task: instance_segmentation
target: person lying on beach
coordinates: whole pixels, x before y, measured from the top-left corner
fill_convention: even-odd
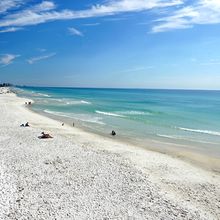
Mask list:
[[[21,124],[20,127],[30,127],[30,126],[28,122],[24,123],[26,124]]]
[[[52,138],[54,138],[49,134],[47,134],[43,132],[41,133],[42,135],[37,138],[43,139]]]

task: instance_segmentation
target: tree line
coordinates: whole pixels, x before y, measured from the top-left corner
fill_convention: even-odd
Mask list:
[[[0,87],[9,87],[13,85],[9,83],[0,83]]]

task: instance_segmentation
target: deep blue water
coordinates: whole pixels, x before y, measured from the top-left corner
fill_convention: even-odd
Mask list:
[[[220,156],[220,91],[200,91],[178,90],[123,89],[96,89],[74,88],[50,88],[28,87],[19,88],[19,95],[32,98],[35,102],[32,108],[38,111],[57,116],[61,116],[85,128],[88,128],[96,132],[107,134],[114,129],[120,137],[142,141],[147,139],[170,143],[183,144],[209,151],[213,151]]]

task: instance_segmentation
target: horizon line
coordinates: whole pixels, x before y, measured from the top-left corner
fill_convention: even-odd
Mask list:
[[[14,85],[12,86],[19,87],[24,87],[47,88],[59,88],[76,89],[113,89],[118,90],[116,89],[125,90],[129,90],[127,89],[134,90],[173,90],[190,91],[220,91],[220,89],[207,89],[199,88],[201,89],[191,88],[146,88],[126,87],[87,87],[69,86],[44,86],[26,85]]]

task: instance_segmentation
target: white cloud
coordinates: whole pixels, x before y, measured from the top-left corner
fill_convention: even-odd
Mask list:
[[[145,67],[136,67],[128,69],[126,69],[119,72],[123,73],[134,72],[138,72],[151,69],[154,69],[154,66],[147,66]]]
[[[0,14],[3,13],[4,13],[12,9],[17,8],[23,3],[21,2],[25,3],[27,1],[25,0],[1,0],[0,3]]]
[[[178,5],[183,3],[183,0],[168,0],[165,2],[162,0],[112,0],[105,3],[106,4],[99,5],[95,5],[88,9],[75,11],[71,10],[66,10],[58,11],[54,10],[56,6],[52,3],[54,2],[45,1],[30,8],[30,7],[16,13],[7,15],[0,20],[0,27],[19,26],[23,26],[34,25],[38,24],[52,21],[57,20],[78,19],[83,18],[98,17],[102,16],[113,15],[126,12],[135,12],[153,9],[154,8],[160,8]],[[42,5],[45,5],[46,10],[42,10]]]
[[[97,26],[101,24],[99,23],[85,23],[87,24],[83,24],[83,26]]]
[[[43,1],[43,2],[32,7],[30,10],[37,12],[48,11],[55,9],[56,7],[54,3],[50,1]]]
[[[56,55],[56,53],[50,53],[52,54],[42,55],[44,56],[33,57],[27,60],[28,63],[30,64],[34,64],[34,63],[39,61],[42,60],[50,58]]]
[[[138,12],[156,9],[158,9],[153,11],[155,13],[160,9],[164,12],[156,14],[161,18],[155,20],[153,24],[152,31],[153,33],[162,32],[178,29],[184,29],[193,27],[194,25],[211,24],[220,24],[220,0],[197,0],[193,1],[179,0],[111,0],[105,0],[103,4],[96,4],[89,8],[82,10],[71,10],[67,9],[63,10],[57,10],[53,1],[43,1],[30,7],[26,4],[27,0],[0,0],[0,12],[4,15],[0,20],[0,27],[3,28],[21,27],[49,22],[57,20],[61,20],[78,19],[96,17],[101,17],[131,12]],[[22,5],[24,6],[22,10],[16,10],[16,12],[6,13],[14,8],[18,8]],[[163,10],[168,8],[172,10]]]
[[[190,28],[194,26],[194,25],[211,24],[215,24],[220,23],[220,1],[218,0],[200,0],[196,2],[198,3],[188,6],[184,6],[184,7],[173,12],[173,14],[169,16],[161,18],[156,21],[160,23],[158,24],[153,27],[152,32],[162,32],[171,30],[176,29]]]
[[[182,0],[167,0],[166,2],[162,0],[116,0],[112,1],[108,1],[108,3],[103,5],[97,5],[92,7],[89,11],[91,14],[96,15],[100,15],[105,14],[103,15],[110,14],[114,14],[122,12],[127,12],[142,11],[151,9],[156,8],[172,6],[180,4],[182,4]]]
[[[104,21],[121,21],[128,20],[128,18],[126,17],[107,17],[109,18],[105,18]]]
[[[0,30],[0,33],[15,32],[21,30],[23,30],[23,28],[19,27],[10,27],[2,30]]]
[[[68,28],[70,34],[73,35],[81,36],[82,38],[83,34],[83,33],[76,29],[72,27]]]
[[[21,55],[9,54],[3,54],[5,55],[1,55],[0,58],[0,64],[3,64],[1,65],[6,66],[12,63],[13,63],[14,59],[20,56]]]

